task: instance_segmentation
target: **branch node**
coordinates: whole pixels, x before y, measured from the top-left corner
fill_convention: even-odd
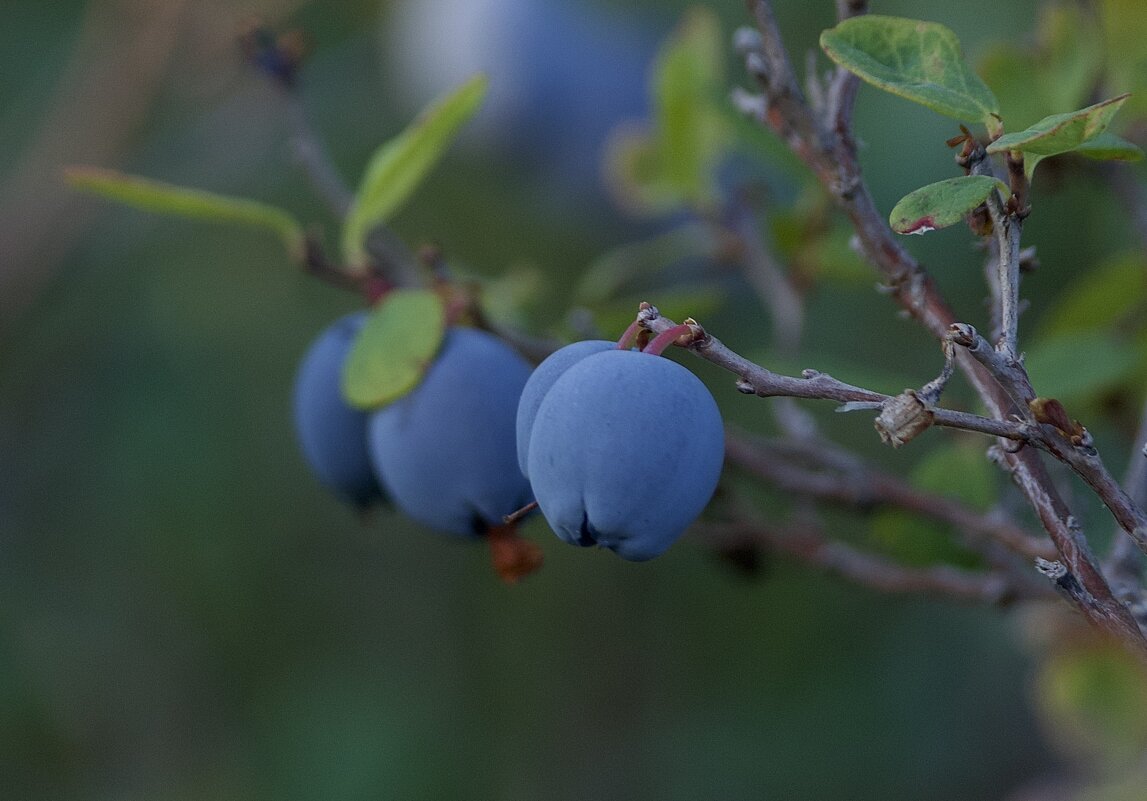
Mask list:
[[[737,28],[734,32],[732,41],[735,52],[742,57],[746,57],[751,53],[755,53],[760,54],[763,48],[763,38],[758,30],[749,26],[742,26]]]
[[[912,440],[925,430],[932,426],[935,414],[914,390],[909,389],[883,403],[881,414],[875,419],[874,424],[883,442],[897,448]]]
[[[734,87],[730,94],[730,101],[736,110],[747,118],[759,123],[764,123],[768,109],[768,102],[765,95],[750,92],[741,87]]]
[[[762,55],[758,52],[754,51],[747,54],[745,58],[745,63],[746,69],[750,76],[754,78],[764,86],[768,87],[768,67],[766,62]]]
[[[1035,562],[1036,569],[1043,575],[1054,582],[1058,583],[1070,574],[1067,568],[1062,562],[1056,560],[1047,560],[1040,557],[1036,557]]]

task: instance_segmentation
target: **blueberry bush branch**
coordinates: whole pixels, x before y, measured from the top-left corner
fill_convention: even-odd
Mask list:
[[[958,319],[923,269],[895,239],[874,204],[862,178],[850,129],[851,107],[855,99],[855,79],[841,78],[839,66],[831,84],[841,83],[829,104],[831,117],[819,121],[800,91],[768,0],[749,0],[747,5],[757,25],[757,36],[742,34],[737,37],[749,73],[763,94],[752,102],[742,95],[738,104],[779,135],[813,173],[853,224],[860,252],[882,273],[894,299],[941,342]],[[1147,642],[1125,606],[1115,598],[1075,519],[1058,495],[1037,453],[1032,448],[998,449],[999,458],[1038,515],[1079,587],[1071,595],[1078,608],[1098,627],[1117,635],[1138,651],[1147,651]],[[999,246],[1001,353],[1007,362],[1016,363],[1015,333],[1018,316],[1019,221],[999,225],[1004,239]],[[992,417],[1010,431],[1007,438],[1024,442],[1031,437],[1008,423],[1027,412],[970,353],[956,352],[956,362],[972,384]],[[1110,488],[1097,455],[1076,456],[1077,444],[1044,443],[1053,455],[1074,461],[1073,467],[1091,475],[1090,485],[1106,490],[1124,529],[1134,533],[1135,509]],[[718,350],[715,360],[746,378],[753,372]],[[841,18],[864,11],[862,6],[838,3]],[[690,348],[700,353],[706,350],[697,344]],[[758,391],[749,381],[745,391]],[[1016,209],[1008,209],[1013,220]]]
[[[734,523],[706,523],[701,527],[700,534],[717,547],[738,546],[748,542],[789,556],[813,567],[883,593],[926,595],[975,603],[1002,605],[1022,599],[1046,598],[1048,593],[1037,585],[1016,586],[1009,576],[999,571],[970,571],[944,565],[925,567],[909,567],[826,536],[820,527],[809,523],[788,524],[783,528],[759,522],[738,521]]]
[[[879,409],[894,401],[897,397],[848,384],[817,370],[805,370],[800,378],[779,374],[753,362],[730,348],[696,323],[689,323],[692,331],[676,342],[703,358],[733,373],[738,377],[736,386],[739,392],[764,398],[783,397],[836,401],[847,405],[844,410]],[[932,406],[920,398],[919,404],[932,425],[971,431],[1020,442],[1028,440],[1027,430],[1018,422],[988,418],[968,412]],[[662,315],[654,305],[643,304],[637,317],[643,326],[654,335],[671,330],[679,324]]]
[[[847,507],[868,510],[883,506],[903,509],[953,526],[978,542],[996,542],[1015,554],[1033,559],[1038,557],[1050,560],[1056,557],[1055,547],[1046,537],[1037,538],[999,512],[980,513],[952,498],[920,490],[901,478],[879,470],[859,458],[827,447],[824,443],[799,443],[789,439],[771,440],[751,436],[743,432],[731,431],[726,440],[726,456],[730,463],[748,471],[781,490],[833,502]]]

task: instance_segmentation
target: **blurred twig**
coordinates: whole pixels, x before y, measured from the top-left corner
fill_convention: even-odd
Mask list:
[[[708,523],[698,527],[698,533],[714,545],[736,545],[748,541],[772,551],[782,553],[809,565],[884,593],[921,594],[978,603],[1004,604],[1023,598],[1052,598],[1050,591],[1039,589],[1039,585],[1019,587],[1006,575],[998,571],[982,572],[968,571],[948,566],[908,567],[840,541],[829,539],[819,527],[807,523],[789,522],[780,527],[756,522]]]

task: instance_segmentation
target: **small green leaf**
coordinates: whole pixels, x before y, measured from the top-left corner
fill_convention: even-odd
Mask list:
[[[699,7],[689,11],[660,51],[653,70],[651,92],[655,105],[654,124],[651,130],[628,123],[617,128],[607,144],[605,166],[611,189],[622,206],[640,216],[659,216],[687,206],[706,211],[716,203],[715,168],[730,144],[732,128],[728,121],[724,90],[722,41],[718,19],[712,11]]]
[[[657,140],[653,134],[635,125],[626,124],[619,127],[612,132],[606,145],[604,170],[608,187],[615,202],[630,213],[640,216],[661,216],[680,208],[684,201],[681,192],[665,175]]]
[[[686,14],[675,33],[661,50],[654,73],[654,96],[656,104],[660,159],[666,180],[680,191],[689,202],[705,206],[713,201],[713,167],[724,147],[725,135],[722,116],[715,111],[717,97],[724,86],[722,40],[719,21],[715,13],[706,7],[695,7]]]
[[[1023,131],[1004,135],[992,142],[987,149],[987,153],[999,153],[1009,151],[1022,151],[1026,157],[1029,153],[1043,158],[1074,150],[1105,131],[1114,115],[1130,95],[1124,94],[1076,111],[1048,116]]]
[[[992,92],[964,61],[958,39],[951,30],[941,24],[877,15],[865,15],[846,20],[821,34],[820,45],[832,60],[877,87],[957,119],[984,121],[990,128],[995,126],[998,104]]]
[[[1034,74],[1025,75],[1029,82],[1034,77],[1048,103],[1045,108],[1074,108],[1085,102],[1101,77],[1104,58],[1104,44],[1095,15],[1077,4],[1055,3],[1046,5],[1040,10],[1037,28],[1038,56]]]
[[[925,186],[914,191],[900,200],[890,214],[890,225],[895,232],[902,234],[921,234],[962,222],[969,213],[986,200],[992,191],[997,189],[1006,195],[1010,191],[1003,182],[993,177],[976,175],[955,177]]]
[[[1132,376],[1136,372],[1137,356],[1133,347],[1104,331],[1089,331],[1055,336],[1040,341],[1025,354],[1025,365],[1037,392],[1043,396],[1056,398],[1069,407],[1086,402]]]
[[[1091,159],[1106,161],[1140,161],[1144,156],[1143,151],[1136,145],[1108,131],[1104,131],[1091,139],[1078,146],[1074,152]]]
[[[580,304],[591,305],[608,301],[624,289],[633,289],[639,285],[639,280],[647,279],[670,265],[689,259],[713,259],[720,244],[715,240],[711,226],[691,221],[646,239],[627,243],[605,252],[593,261],[583,273],[575,291],[574,300]]]
[[[1118,256],[1078,274],[1062,287],[1045,313],[1041,316],[1037,334],[1038,338],[1068,335],[1075,332],[1123,330],[1130,321],[1141,318],[1147,304],[1147,263],[1140,254],[1133,252]]]
[[[370,159],[343,227],[342,248],[347,263],[355,267],[362,267],[368,259],[363,245],[372,229],[387,220],[411,196],[425,176],[437,163],[464,124],[476,113],[487,91],[488,82],[485,76],[477,75],[423,110],[416,120],[402,132],[378,148]]]
[[[237,223],[268,228],[279,235],[292,259],[300,261],[305,257],[305,236],[301,225],[287,212],[274,206],[251,200],[225,196],[201,190],[187,188],[107,169],[91,167],[69,167],[63,172],[68,183],[78,189],[96,194],[147,211],[217,222]]]
[[[1035,685],[1037,707],[1049,724],[1048,729],[1063,746],[1075,754],[1097,760],[1108,768],[1125,768],[1133,765],[1147,745],[1147,670],[1131,653],[1113,642],[1085,641],[1069,645],[1053,655],[1041,666]]]
[[[431,290],[400,290],[391,291],[374,309],[359,334],[344,367],[342,383],[343,394],[351,405],[364,409],[374,409],[391,402],[404,395],[416,386],[429,366],[445,335],[445,310],[441,298]]]
[[[900,561],[912,565],[947,564],[968,568],[980,567],[982,559],[962,543],[959,531],[900,509],[887,509],[877,513],[872,520],[871,531],[873,539]],[[987,511],[998,497],[997,472],[979,447],[947,443],[936,448],[923,458],[910,473],[911,484],[920,490],[959,499],[975,510]]]

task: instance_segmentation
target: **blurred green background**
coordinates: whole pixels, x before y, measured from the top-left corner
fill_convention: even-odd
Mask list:
[[[160,179],[274,202],[332,233],[336,225],[291,159],[283,98],[243,64],[235,39],[249,15],[308,31],[314,47],[299,93],[343,174],[355,177],[372,150],[417,110],[387,48],[393,2],[98,0],[91,2],[4,0],[0,45],[0,782],[3,798],[180,801],[195,799],[994,799],[1072,768],[1072,753],[1054,745],[1032,704],[1036,671],[1029,614],[878,595],[778,560],[749,582],[688,537],[658,561],[638,565],[561,545],[538,520],[526,529],[546,550],[546,568],[515,588],[496,582],[482,548],[421,529],[386,510],[362,521],[315,484],[296,450],[289,413],[293,372],[306,343],[357,299],[296,272],[269,235],[144,215],[70,192],[58,177],[63,164],[109,165]],[[463,146],[454,152],[393,224],[411,246],[434,240],[468,272],[494,279],[515,271],[543,279],[519,319],[539,332],[560,327],[569,290],[591,259],[645,230],[599,204],[540,190],[512,160]],[[924,383],[939,369],[939,351],[862,278],[817,287],[802,362],[887,391]],[[1133,245],[1125,220],[1096,175],[1059,171],[1047,183],[1025,237],[1040,246],[1043,268],[1026,284],[1031,332],[1075,275]],[[954,174],[943,140],[954,133],[951,121],[864,87],[857,118],[867,175],[882,209],[919,184]],[[1034,28],[1036,2],[874,2],[874,11],[938,20],[955,29],[974,59]],[[950,230],[910,243],[971,321],[984,326],[979,258],[965,231]],[[1141,392],[1124,371],[1081,398],[1113,468],[1122,470]],[[904,474],[946,435],[931,433],[917,450],[881,451],[866,419],[813,405],[829,431]],[[767,353],[767,319],[743,299],[712,311],[705,322],[729,344],[749,353]],[[833,21],[831,2],[776,3],[798,58]],[[766,403],[735,394],[727,376],[693,363],[733,420],[768,431]],[[687,2],[591,3],[599,11],[669,30]],[[714,2],[727,34],[746,20],[740,0]],[[1111,524],[1089,507],[1088,530],[1104,536]]]

